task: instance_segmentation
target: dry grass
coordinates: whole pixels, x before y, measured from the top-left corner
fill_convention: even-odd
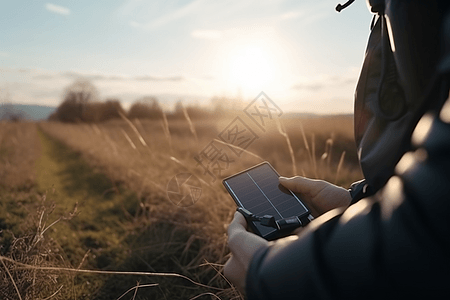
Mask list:
[[[41,123],[40,126],[44,132],[81,154],[90,166],[104,173],[114,183],[113,193],[120,193],[122,186],[136,193],[138,201],[135,208],[122,211],[127,221],[120,221],[126,233],[121,243],[126,250],[124,255],[114,260],[114,264],[108,266],[109,270],[96,270],[100,272],[109,272],[110,277],[101,277],[103,284],[93,291],[97,298],[120,299],[194,299],[200,298],[223,299],[241,299],[240,295],[221,275],[223,265],[230,256],[226,244],[226,227],[235,211],[235,205],[222,186],[219,179],[265,160],[269,161],[282,175],[289,176],[299,173],[310,177],[323,178],[345,186],[361,178],[352,137],[352,119],[348,117],[313,119],[282,119],[280,124],[272,123],[266,127],[266,133],[258,132],[259,139],[234,160],[215,182],[198,166],[194,158],[211,141],[219,142],[218,135],[232,119],[194,121],[184,109],[185,119],[169,120],[165,115],[159,120],[117,120],[97,125],[81,124]],[[202,196],[196,204],[185,208],[174,206],[167,198],[167,184],[173,176],[182,172],[188,172],[196,175],[202,181]],[[76,256],[74,260],[95,268],[95,260],[91,253]],[[110,274],[111,270],[140,272],[140,276],[127,275],[128,280],[123,280],[123,274]],[[178,274],[181,278],[149,276],[158,272]],[[72,265],[63,269],[59,264],[60,274],[75,269]],[[28,272],[47,272],[55,270],[31,268]],[[28,261],[20,261],[28,265],[44,267],[52,265],[33,264]],[[10,270],[14,270],[14,262],[4,261]],[[77,281],[90,279],[77,274]],[[200,284],[187,283],[185,278]],[[79,283],[78,287],[90,288]],[[96,274],[97,278],[106,274]]]
[[[40,146],[36,131],[36,125],[33,123],[14,123],[0,122],[0,187],[7,188],[14,187],[14,189],[30,189],[33,185],[35,178],[34,162],[40,156]]]
[[[54,219],[52,215],[53,205],[44,196],[40,199],[36,199],[36,204],[29,204],[36,209],[20,225],[20,230],[14,230],[18,235],[17,237],[12,230],[5,230],[1,238],[3,246],[7,245],[7,249],[3,249],[5,253],[0,258],[2,264],[0,268],[0,291],[1,299],[66,299],[73,298],[73,276],[60,272],[57,269],[69,266],[63,256],[62,250],[57,242],[47,236],[46,231],[51,228],[64,218],[67,219],[71,217],[70,215]],[[39,268],[52,267],[56,270],[46,271]],[[29,267],[23,268],[24,264]]]

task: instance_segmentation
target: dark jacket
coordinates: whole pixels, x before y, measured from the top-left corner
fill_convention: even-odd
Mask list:
[[[299,237],[289,237],[272,243],[256,252],[249,267],[246,284],[247,299],[394,299],[450,297],[450,100],[446,100],[449,92],[450,56],[450,15],[446,18],[450,1],[388,0],[386,1],[368,1],[386,4],[372,8],[388,18],[380,17],[372,29],[355,97],[355,136],[365,180],[352,186],[350,190],[354,204],[345,210],[333,210],[312,222]],[[390,41],[386,25],[390,26]],[[389,41],[396,43],[393,48]]]

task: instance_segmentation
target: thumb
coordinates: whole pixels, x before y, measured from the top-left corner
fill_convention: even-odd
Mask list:
[[[230,236],[240,231],[246,231],[247,227],[247,222],[244,216],[240,213],[236,211],[234,215],[234,217],[232,221],[228,226],[228,235]]]
[[[318,180],[309,179],[304,177],[299,176],[295,176],[290,178],[282,177],[279,178],[279,182],[285,187],[293,191],[294,192],[296,192],[304,194],[310,194],[315,192],[315,191],[318,187]]]

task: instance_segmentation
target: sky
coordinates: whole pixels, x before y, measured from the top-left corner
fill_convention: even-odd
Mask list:
[[[249,102],[263,90],[284,111],[319,113],[352,113],[354,92],[363,59],[372,16],[363,0],[358,0],[339,14],[334,10],[338,0],[188,0],[145,1],[141,0],[108,0],[88,1],[82,0],[20,1],[0,0],[0,102],[57,106],[62,101],[65,89],[79,78],[90,80],[98,90],[101,99],[118,98],[126,108],[133,102],[145,96],[156,96],[164,108],[171,109],[178,99],[192,105],[208,105],[212,97],[240,99],[243,103]]]

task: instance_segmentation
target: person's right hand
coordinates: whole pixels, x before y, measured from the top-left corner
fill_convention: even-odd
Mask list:
[[[326,212],[335,208],[349,206],[351,199],[349,191],[343,188],[322,180],[314,180],[299,176],[296,176],[291,178],[281,177],[279,179],[280,184],[281,184],[292,191],[299,194],[311,211],[312,215],[315,217],[319,216]]]

